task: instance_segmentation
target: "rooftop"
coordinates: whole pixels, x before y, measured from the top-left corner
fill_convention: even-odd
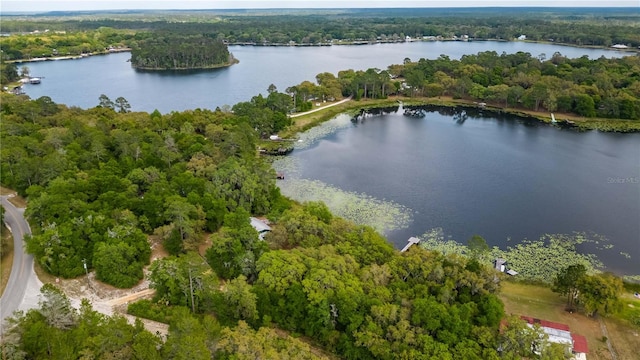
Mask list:
[[[257,218],[251,216],[250,220],[251,226],[255,228],[258,233],[262,233],[267,231],[271,231],[271,229],[269,225],[268,225],[263,221]]]
[[[538,324],[541,328],[549,337],[549,341],[556,343],[572,344],[572,353],[588,353],[588,347],[586,339],[584,336],[571,333],[568,325],[535,318],[526,316],[521,316],[521,318],[531,325]]]

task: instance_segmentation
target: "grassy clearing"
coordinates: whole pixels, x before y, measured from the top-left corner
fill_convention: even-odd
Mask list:
[[[637,328],[631,328],[624,322],[615,318],[608,318],[603,320],[606,325],[610,340],[619,359],[638,359],[638,349],[640,349],[640,330]]]
[[[571,331],[586,337],[589,345],[589,359],[613,359],[603,339],[603,335],[599,321],[579,313],[570,313],[564,310],[566,300],[546,287],[504,281],[502,285],[502,290],[500,296],[505,306],[505,312],[508,314],[525,315],[569,325]],[[632,359],[638,354],[636,349],[640,349],[640,327],[633,327],[625,321],[616,317],[611,318],[603,318],[610,340],[619,359]],[[640,299],[638,299],[636,307],[640,310]],[[630,294],[625,294],[624,298],[626,302]]]
[[[369,99],[362,99],[357,101],[353,100],[334,106],[309,114],[294,118],[292,126],[280,135],[285,138],[292,138],[298,133],[309,129],[342,113],[355,113],[364,108],[379,107],[394,106],[398,106],[398,100],[402,100],[402,98],[390,98],[388,99],[373,100]]]

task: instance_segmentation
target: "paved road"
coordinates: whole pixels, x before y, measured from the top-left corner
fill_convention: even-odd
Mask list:
[[[12,233],[14,240],[14,258],[10,278],[0,301],[0,339],[2,334],[5,319],[13,314],[17,310],[27,310],[38,306],[40,291],[42,284],[35,273],[33,256],[25,252],[23,239],[25,235],[31,234],[30,228],[23,215],[24,209],[16,207],[8,201],[9,196],[0,196],[1,205],[5,208],[4,222]],[[108,315],[112,315],[114,305],[119,305],[155,293],[154,289],[145,289],[145,290],[119,298],[105,301],[98,300],[93,303],[94,309]],[[166,336],[168,325],[142,319],[147,329],[153,333],[157,331]],[[70,299],[77,309],[80,305],[80,299]],[[129,317],[132,324],[134,317]]]
[[[35,294],[27,294],[27,289],[30,284],[37,280],[33,267],[34,261],[33,256],[25,253],[23,239],[25,235],[31,234],[30,228],[23,215],[25,209],[17,208],[8,201],[8,196],[1,196],[0,199],[2,205],[5,209],[4,219],[7,226],[11,230],[14,240],[14,257],[10,277],[8,283],[0,300],[0,322],[4,322],[4,319],[9,316],[16,310],[23,309],[22,305],[26,297],[31,299]]]

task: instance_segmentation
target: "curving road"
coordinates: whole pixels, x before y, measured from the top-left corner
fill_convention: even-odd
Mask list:
[[[13,263],[9,280],[0,301],[0,323],[4,323],[5,318],[11,315],[15,311],[23,308],[25,297],[31,298],[34,294],[27,294],[27,288],[35,282],[39,282],[34,271],[34,260],[32,255],[25,253],[23,239],[25,235],[30,235],[31,231],[29,226],[23,215],[24,209],[15,207],[8,199],[11,196],[0,196],[1,205],[5,208],[4,221],[7,226],[12,233],[14,241],[14,256]]]

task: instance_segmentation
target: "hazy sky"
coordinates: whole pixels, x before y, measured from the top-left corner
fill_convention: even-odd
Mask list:
[[[242,8],[334,8],[357,7],[365,8],[380,7],[490,7],[494,6],[505,7],[629,7],[640,8],[640,0],[463,0],[433,1],[429,0],[413,1],[352,0],[348,1],[322,0],[307,1],[301,0],[287,0],[283,1],[263,0],[246,1],[194,0],[184,0],[180,1],[172,0],[132,0],[128,1],[118,0],[107,1],[101,0],[65,0],[61,1],[53,0],[0,0],[0,12],[27,11],[84,10],[139,9],[219,9]]]

